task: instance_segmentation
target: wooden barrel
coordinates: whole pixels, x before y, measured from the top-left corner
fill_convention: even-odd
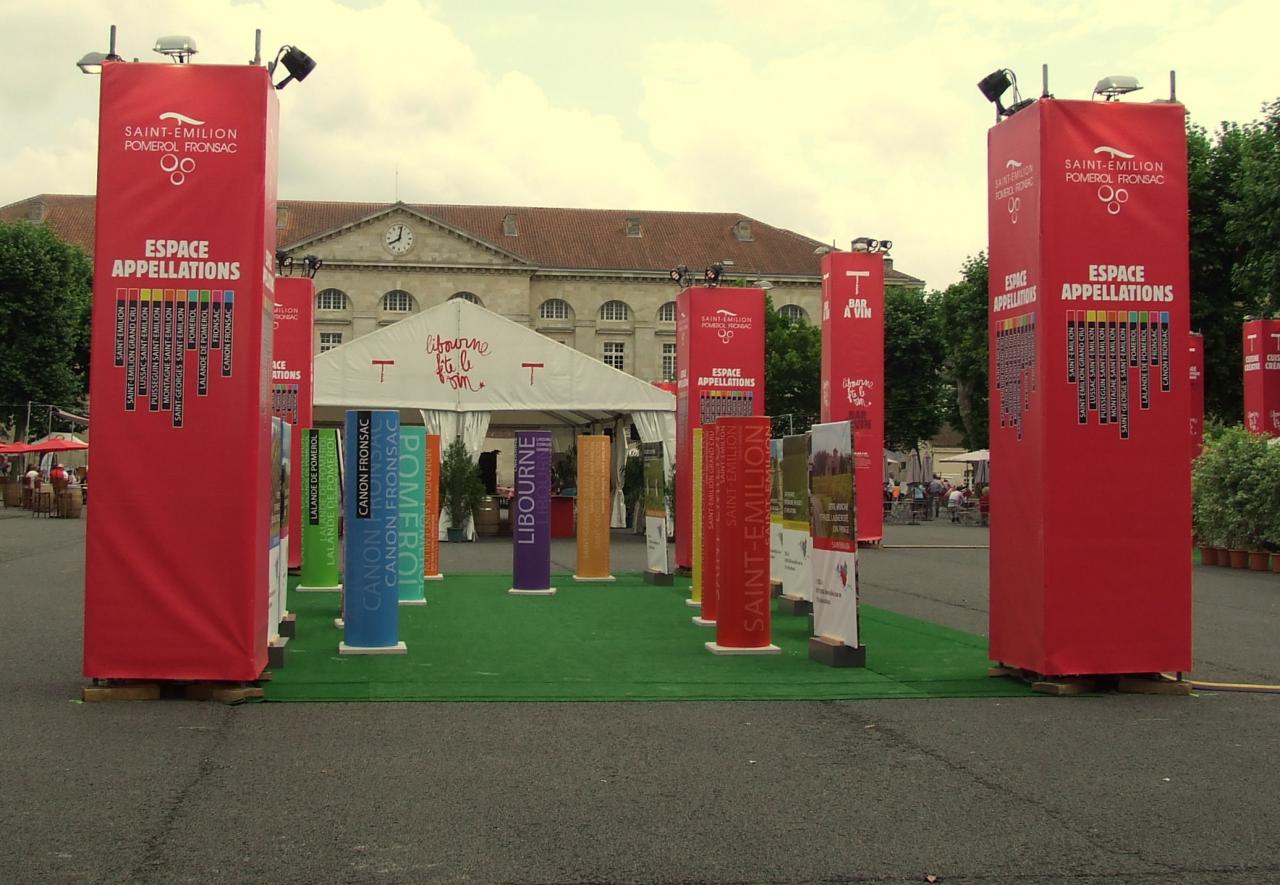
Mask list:
[[[3,503],[5,507],[18,507],[21,505],[22,495],[21,485],[19,481],[5,481],[3,487]]]
[[[82,514],[82,499],[80,487],[69,487],[57,495],[56,512],[59,517],[79,519]]]
[[[492,536],[498,534],[499,518],[499,511],[497,502],[492,498],[485,498],[477,507],[475,513],[475,527],[478,535]]]

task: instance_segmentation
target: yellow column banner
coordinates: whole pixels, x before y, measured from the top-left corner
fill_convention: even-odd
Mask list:
[[[612,442],[609,436],[579,436],[577,440],[577,568],[573,580],[591,582],[615,581],[610,573],[610,479]]]
[[[703,432],[701,428],[695,428],[693,432],[692,475],[692,563],[692,580],[690,605],[701,605],[702,593],[702,475],[702,462]]]

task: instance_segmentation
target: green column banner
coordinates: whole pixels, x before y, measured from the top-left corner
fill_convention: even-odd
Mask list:
[[[302,477],[302,571],[297,591],[341,591],[338,560],[340,500],[338,468],[338,434],[336,429],[305,429],[303,433],[301,451],[304,473]]]
[[[400,605],[426,605],[424,581],[425,462],[427,448],[425,427],[400,427],[399,451],[398,546],[397,563],[399,578],[398,600]]]

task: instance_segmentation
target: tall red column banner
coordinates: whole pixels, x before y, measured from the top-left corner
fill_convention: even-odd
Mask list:
[[[84,674],[94,678],[255,680],[267,663],[271,413],[269,398],[275,237],[277,99],[263,67],[107,63],[102,71],[92,321],[91,392],[94,416],[94,501],[87,528],[84,648]]]
[[[756,288],[726,288],[690,287],[677,296],[677,353],[676,566],[686,569],[692,568],[692,483],[693,431],[722,416],[761,416],[765,414],[764,349],[765,328],[764,291]]]
[[[312,415],[314,312],[314,284],[310,278],[282,278],[275,281],[271,373],[271,401],[272,415],[278,417],[291,426],[291,464],[301,465],[302,429],[312,427]],[[297,541],[301,536],[301,471],[295,467],[289,477],[289,536],[294,540],[289,546],[289,568],[296,569],[301,567],[301,544]]]
[[[1203,446],[1204,418],[1205,412],[1204,377],[1204,339],[1201,333],[1191,332],[1188,337],[1190,412],[1191,458],[1192,462],[1201,453]]]
[[[990,655],[999,662],[1050,675],[1185,671],[1191,667],[1190,477],[1183,443],[1189,427],[1187,170],[1184,108],[1180,105],[1041,100],[994,127],[989,133],[990,337],[990,449],[995,501],[990,550]],[[1102,490],[1116,478],[1141,494],[1109,495]]]
[[[1246,320],[1243,327],[1244,424],[1252,432],[1280,436],[1280,319]]]
[[[822,260],[822,311],[821,422],[850,421],[854,429],[856,493],[858,509],[856,515],[857,541],[877,544],[883,537],[882,491],[884,484],[884,263],[882,254],[861,252],[830,252]]]

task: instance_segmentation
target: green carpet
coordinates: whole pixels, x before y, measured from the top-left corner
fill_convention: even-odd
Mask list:
[[[807,659],[807,617],[773,615],[773,640],[784,652],[768,656],[715,656],[702,643],[714,638],[714,629],[694,626],[689,619],[696,612],[685,604],[689,580],[677,578],[675,588],[646,585],[639,575],[623,575],[612,585],[575,585],[569,575],[556,576],[557,596],[517,597],[506,594],[511,578],[501,575],[453,575],[427,588],[428,606],[400,607],[400,635],[409,648],[406,656],[338,656],[339,631],[332,624],[338,605],[337,593],[289,593],[289,609],[297,613],[297,636],[288,642],[286,665],[265,685],[267,701],[489,701],[850,699],[1027,696],[1030,689],[1014,680],[988,677],[985,639],[864,605],[860,608],[862,641],[868,648],[866,669],[832,669]]]

